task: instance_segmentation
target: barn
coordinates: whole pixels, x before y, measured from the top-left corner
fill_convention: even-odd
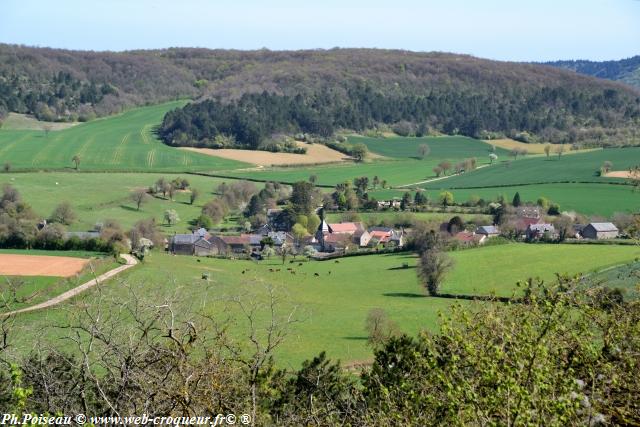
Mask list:
[[[613,224],[609,222],[604,222],[600,223],[591,223],[582,229],[581,233],[583,238],[588,239],[594,239],[598,240],[613,239],[618,237],[619,231],[617,227]]]
[[[175,234],[171,239],[169,245],[169,249],[171,253],[178,255],[194,255],[194,244],[200,237],[195,234]]]

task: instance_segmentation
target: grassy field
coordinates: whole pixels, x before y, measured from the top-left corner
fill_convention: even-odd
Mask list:
[[[451,253],[455,265],[442,287],[442,293],[477,295],[489,295],[494,293],[499,296],[511,296],[517,289],[516,282],[538,277],[546,281],[553,281],[556,273],[565,274],[587,273],[630,262],[640,256],[640,248],[632,246],[596,245],[574,245],[508,244],[503,245],[472,249]]]
[[[540,197],[544,197],[559,204],[562,211],[575,211],[591,216],[610,217],[617,212],[640,212],[640,195],[629,186],[600,183],[588,183],[584,184],[567,183],[563,184],[542,184],[450,190],[446,189],[429,189],[424,191],[431,201],[437,201],[440,193],[444,191],[450,191],[454,196],[455,203],[463,203],[469,200],[471,196],[476,196],[487,201],[493,201],[502,196],[511,201],[516,192],[520,193],[522,200],[535,203]],[[393,198],[401,198],[406,190],[398,189],[386,189],[382,190],[369,191],[369,195],[379,200],[387,200]],[[416,193],[412,191],[412,197]]]
[[[225,180],[195,175],[162,174],[154,173],[77,173],[53,172],[49,173],[0,173],[0,186],[6,183],[13,185],[20,191],[24,200],[31,204],[36,213],[47,218],[60,201],[67,201],[72,204],[79,220],[71,226],[70,230],[83,231],[91,229],[96,222],[101,222],[107,219],[115,219],[125,227],[129,227],[139,220],[153,217],[162,224],[165,210],[176,209],[182,221],[173,226],[164,226],[162,230],[168,233],[181,232],[189,227],[188,221],[198,217],[203,204],[215,197],[213,193],[214,188]],[[189,204],[189,193],[177,192],[173,201],[160,198],[150,198],[138,211],[130,197],[132,191],[138,188],[147,188],[161,177],[171,180],[177,177],[187,178],[193,188],[199,189],[200,195],[193,206]]]
[[[559,204],[562,211],[576,211],[588,215],[608,217],[617,212],[640,212],[640,194],[633,192],[631,187],[622,185],[592,184],[543,184],[541,185],[530,185],[509,187],[451,190],[456,201],[466,201],[473,195],[489,200],[494,200],[500,195],[504,195],[510,202],[517,191],[519,192],[522,200],[534,202],[540,197],[544,197]],[[439,190],[426,191],[433,198],[437,198]]]
[[[620,182],[624,180],[611,178],[602,178],[596,175],[605,161],[611,161],[615,170],[625,170],[637,164],[640,160],[640,148],[621,148],[619,149],[606,149],[559,157],[553,156],[549,158],[544,157],[530,157],[512,163],[504,162],[469,173],[426,184],[427,188],[438,189],[445,188],[494,187],[499,186],[538,183],[571,182]]]
[[[96,120],[45,135],[44,131],[0,129],[0,158],[3,163],[8,162],[13,169],[42,170],[71,170],[74,166],[72,159],[76,154],[81,157],[81,170],[118,171],[188,171],[192,170],[207,171],[231,169],[248,166],[243,163],[176,149],[163,144],[155,138],[152,132],[153,127],[159,124],[167,111],[185,105],[183,101],[179,101],[148,107],[136,108],[119,115]]]
[[[350,136],[348,140],[353,143],[364,143],[371,152],[387,157],[396,158],[409,158],[419,160],[419,146],[425,144],[429,146],[430,152],[424,160],[433,159],[443,160],[447,159],[451,161],[474,157],[478,159],[478,164],[488,163],[488,156],[491,151],[491,146],[483,141],[461,136],[417,137],[402,137],[374,138],[359,136]],[[509,152],[497,147],[496,152],[497,156],[506,156]]]
[[[307,180],[310,175],[317,175],[317,183],[321,185],[333,185],[362,176],[368,176],[370,179],[377,175],[381,181],[385,179],[390,186],[399,186],[413,184],[436,178],[432,169],[443,160],[448,160],[454,163],[467,158],[476,157],[479,166],[489,163],[489,145],[481,141],[463,137],[441,137],[407,138],[397,137],[381,138],[355,137],[351,136],[349,142],[361,142],[368,146],[372,152],[390,158],[386,160],[373,160],[367,163],[308,167],[304,168],[267,168],[257,171],[245,171],[225,172],[226,176],[247,177],[266,181],[293,182],[303,180]],[[426,143],[431,148],[431,152],[423,161],[417,158],[419,145]],[[506,151],[498,150],[499,155],[508,153]]]
[[[224,318],[223,308],[228,307],[238,323],[231,328],[236,337],[244,337],[247,328],[228,298],[239,296],[245,301],[266,302],[266,285],[272,285],[278,296],[284,300],[279,311],[284,314],[296,305],[299,322],[295,325],[278,353],[278,363],[282,366],[298,366],[300,362],[324,350],[331,356],[346,362],[371,359],[371,350],[366,346],[365,319],[371,308],[382,307],[403,331],[414,334],[423,329],[433,330],[436,326],[438,312],[448,310],[454,300],[422,297],[423,293],[414,268],[401,269],[403,263],[415,264],[415,257],[403,254],[356,257],[341,260],[339,264],[332,262],[304,262],[302,266],[287,263],[284,267],[276,259],[258,264],[248,261],[214,259],[172,256],[154,252],[143,264],[124,273],[121,279],[112,280],[100,290],[104,298],[127,298],[127,293],[120,280],[125,280],[150,303],[162,303],[167,296],[179,296],[181,308],[188,312],[202,311],[213,314],[219,319]],[[43,312],[22,315],[17,319],[14,351],[23,352],[28,351],[39,331],[46,330],[42,337],[58,345],[59,330],[44,327],[64,323],[75,304],[93,303],[97,292],[93,290],[69,302]],[[200,278],[204,272],[210,273],[212,280],[208,283]],[[286,269],[289,265],[295,267],[296,275],[290,274]],[[268,268],[282,268],[282,272],[270,273]]]
[[[204,311],[221,320],[229,315],[236,320],[229,332],[240,339],[246,339],[247,327],[235,305],[228,301],[238,296],[246,303],[251,301],[262,304],[267,301],[266,286],[271,285],[281,300],[278,313],[288,313],[295,305],[299,322],[295,324],[277,355],[278,365],[296,367],[302,361],[325,349],[331,357],[347,362],[369,360],[372,353],[366,344],[365,319],[371,308],[383,308],[402,330],[411,334],[436,328],[438,312],[446,312],[457,300],[426,297],[416,275],[416,257],[409,254],[379,255],[345,258],[337,264],[333,262],[306,262],[283,265],[275,259],[258,264],[250,261],[213,259],[172,256],[154,252],[143,263],[100,288],[102,297],[119,300],[128,296],[123,280],[151,304],[164,302],[168,296],[179,297],[179,309],[188,312]],[[577,273],[629,262],[640,255],[640,248],[624,246],[536,245],[512,244],[451,253],[456,263],[441,291],[451,293],[489,295],[493,292],[499,295],[511,295],[517,281],[533,276],[552,281],[555,272]],[[16,324],[18,331],[13,351],[26,352],[38,331],[46,331],[42,336],[54,344],[58,343],[61,331],[44,327],[62,323],[77,304],[95,304],[96,291],[92,290],[70,302],[44,312],[21,315]],[[267,322],[266,311],[265,306],[260,311],[261,322]],[[210,281],[202,280],[202,273],[210,273]],[[287,271],[286,267],[295,268],[295,276]],[[270,269],[282,268],[281,272],[269,273]],[[410,268],[401,268],[406,262]]]

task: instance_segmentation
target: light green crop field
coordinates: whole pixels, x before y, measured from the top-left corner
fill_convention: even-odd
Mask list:
[[[307,262],[282,265],[278,260],[265,261],[259,264],[249,261],[200,258],[167,255],[155,252],[146,258],[144,264],[127,271],[118,279],[112,280],[101,288],[102,298],[127,299],[129,294],[121,280],[125,281],[150,304],[163,304],[167,296],[179,296],[179,311],[191,313],[201,310],[221,320],[225,318],[224,306],[238,323],[231,327],[231,332],[239,341],[246,341],[247,325],[242,319],[236,306],[228,300],[239,295],[244,302],[267,303],[266,285],[273,286],[276,294],[282,301],[278,307],[279,314],[287,314],[296,306],[296,318],[301,321],[293,325],[282,347],[278,350],[277,363],[281,366],[299,366],[300,362],[326,350],[329,356],[346,362],[368,360],[373,356],[366,342],[365,322],[368,312],[373,308],[383,308],[402,330],[413,335],[424,329],[433,330],[437,325],[438,311],[446,312],[455,300],[425,297],[416,275],[414,256],[406,254],[382,255],[346,258],[338,262]],[[74,310],[74,304],[95,304],[96,290],[91,290],[72,301],[39,313],[24,314],[17,318],[14,351],[28,351],[38,330],[45,329],[43,337],[55,345],[64,345],[64,341],[57,341],[62,331],[44,327],[60,324],[68,318],[67,310]],[[266,306],[259,310],[261,326],[267,325]],[[210,283],[202,279],[202,273],[210,273]],[[296,270],[295,275],[287,271],[288,266]],[[408,263],[411,267],[403,270],[402,263]],[[279,267],[281,272],[268,272]]]
[[[71,170],[74,166],[72,159],[76,154],[81,158],[80,170],[109,171],[208,171],[232,169],[250,166],[243,163],[176,149],[168,146],[157,140],[152,132],[154,127],[160,124],[165,113],[170,110],[184,105],[183,100],[153,106],[136,108],[116,116],[99,119],[63,130],[51,132],[47,135],[42,131],[26,130],[0,130],[0,163],[9,163],[13,169],[40,170]]]
[[[500,158],[498,163],[490,167],[484,168],[465,174],[426,184],[426,188],[440,189],[445,188],[472,188],[539,183],[572,182],[622,182],[622,179],[604,178],[598,177],[597,173],[605,161],[612,162],[614,170],[626,170],[640,163],[640,148],[616,148],[600,150],[563,156],[539,157],[530,157],[513,162],[502,162],[505,158]]]
[[[424,144],[428,146],[430,151],[424,160],[427,161],[432,159],[458,161],[462,159],[475,157],[480,165],[488,162],[488,156],[491,152],[491,145],[483,141],[467,137],[457,136],[422,137],[418,138],[412,137],[400,137],[374,138],[359,136],[349,136],[348,141],[352,143],[364,143],[371,152],[384,156],[394,158],[408,158],[420,160],[419,147]],[[509,152],[497,147],[495,153],[499,156],[506,156]]]
[[[53,172],[49,173],[0,173],[0,185],[10,184],[17,188],[25,201],[31,205],[36,213],[44,218],[49,216],[57,204],[67,200],[73,207],[79,220],[70,226],[69,230],[82,231],[90,230],[96,222],[102,222],[107,219],[115,219],[126,228],[131,227],[136,222],[142,219],[155,218],[159,224],[163,223],[164,212],[168,209],[176,210],[181,220],[178,224],[171,226],[163,226],[163,231],[169,233],[186,231],[189,225],[188,221],[198,217],[204,204],[215,197],[213,189],[226,180],[196,175],[147,173],[86,173]],[[161,198],[149,198],[138,211],[130,196],[135,189],[148,188],[161,177],[170,180],[179,177],[187,179],[192,187],[199,190],[200,196],[193,205],[189,204],[190,193],[186,192],[177,192],[173,201]]]
[[[476,248],[450,253],[455,263],[453,269],[447,277],[441,289],[443,293],[474,295],[486,295],[511,296],[517,289],[516,282],[538,277],[546,281],[553,281],[556,273],[567,274],[588,273],[616,265],[628,263],[640,256],[640,248],[633,246],[595,245],[572,245],[526,244],[522,243]]]

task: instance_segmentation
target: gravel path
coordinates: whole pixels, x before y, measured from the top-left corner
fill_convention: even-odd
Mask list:
[[[126,262],[126,264],[109,271],[87,282],[44,302],[28,307],[6,313],[1,313],[0,317],[7,317],[13,315],[34,311],[45,309],[59,304],[99,284],[136,265],[138,262],[133,256],[125,254],[120,255]]]

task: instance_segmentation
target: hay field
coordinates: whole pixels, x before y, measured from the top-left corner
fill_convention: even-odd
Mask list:
[[[316,164],[337,163],[351,160],[348,156],[321,144],[307,144],[299,142],[296,144],[307,149],[307,154],[281,153],[276,153],[263,151],[232,149],[217,149],[184,147],[180,149],[208,155],[218,157],[229,160],[233,160],[263,166],[303,165]]]

